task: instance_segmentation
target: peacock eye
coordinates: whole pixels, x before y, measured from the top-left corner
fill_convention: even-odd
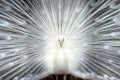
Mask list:
[[[119,51],[120,45],[120,0],[0,0],[0,80],[79,80],[83,79],[92,80],[120,80],[120,49]]]

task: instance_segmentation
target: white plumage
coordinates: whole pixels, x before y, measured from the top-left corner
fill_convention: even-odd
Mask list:
[[[53,74],[70,74],[74,76],[79,77],[86,79],[99,80],[120,80],[120,0],[1,0],[0,3],[0,80],[34,80],[43,79],[43,78]]]

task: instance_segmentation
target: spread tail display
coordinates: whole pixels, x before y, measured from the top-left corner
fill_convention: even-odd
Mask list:
[[[69,74],[73,76],[85,79],[96,80],[120,80],[120,0],[0,0],[0,80],[39,80],[44,78],[50,75],[57,75],[62,74],[67,75]]]

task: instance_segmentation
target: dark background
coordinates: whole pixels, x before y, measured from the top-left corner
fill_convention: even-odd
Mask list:
[[[57,78],[56,75],[51,75],[46,78],[42,79],[43,80],[63,80],[63,76],[65,75],[57,75]],[[66,80],[84,80],[86,79],[77,78],[71,75],[67,75],[67,76]]]

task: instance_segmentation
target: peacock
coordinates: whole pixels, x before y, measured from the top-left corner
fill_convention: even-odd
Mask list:
[[[64,74],[64,80],[66,80],[66,76],[70,74],[75,77],[86,79],[95,80],[120,80],[120,0],[0,0],[0,80],[40,80],[50,75],[59,75]]]

